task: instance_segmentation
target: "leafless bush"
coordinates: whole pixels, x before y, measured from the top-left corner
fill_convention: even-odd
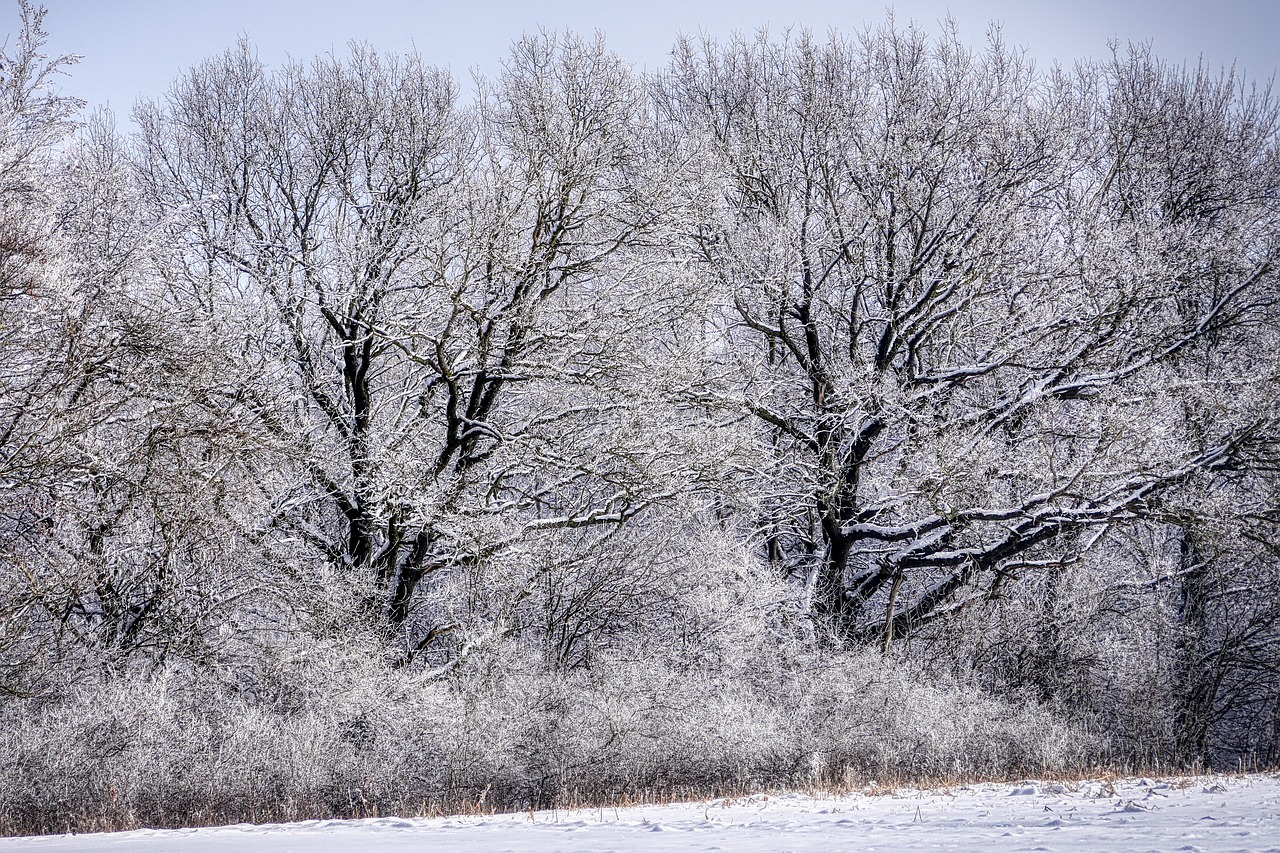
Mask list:
[[[851,655],[795,661],[793,674],[767,691],[729,673],[677,667],[658,660],[605,659],[591,670],[560,671],[543,667],[536,649],[507,648],[509,665],[502,676],[418,681],[349,649],[334,647],[288,669],[290,683],[259,691],[259,700],[189,672],[167,671],[149,679],[122,679],[87,685],[32,714],[30,704],[11,703],[0,710],[0,830],[15,834],[316,818],[512,809],[698,795],[780,786],[849,785],[872,779],[925,779],[1069,772],[1097,760],[1099,746],[1035,707],[1005,703],[963,686],[923,686],[877,656]]]

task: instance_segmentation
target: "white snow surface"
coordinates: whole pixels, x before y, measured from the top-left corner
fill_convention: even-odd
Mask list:
[[[424,819],[385,818],[348,821],[308,821],[299,823],[0,839],[0,851],[101,853],[243,853],[247,851],[338,853],[390,853],[594,851],[674,851],[689,853],[704,851],[964,851],[1163,851],[1280,851],[1280,775],[1254,775],[1167,779],[1132,779],[1108,782],[980,784],[944,789],[903,789],[890,793],[831,796],[799,794],[764,795],[667,805]]]

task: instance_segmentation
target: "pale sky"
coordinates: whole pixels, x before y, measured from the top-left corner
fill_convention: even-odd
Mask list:
[[[704,31],[719,36],[766,26],[775,31],[797,24],[822,33],[832,28],[850,33],[884,19],[888,4],[879,0],[737,0],[656,0],[622,3],[563,0],[523,3],[512,0],[151,0],[45,0],[51,51],[81,53],[85,57],[63,84],[64,93],[84,98],[93,106],[108,104],[124,120],[138,96],[159,97],[179,71],[234,44],[240,33],[248,34],[267,63],[276,64],[291,56],[302,60],[344,46],[351,40],[368,41],[381,51],[417,50],[431,63],[451,68],[468,88],[471,68],[493,72],[515,38],[539,28],[602,31],[610,48],[640,68],[661,66],[677,34]],[[1041,64],[1107,54],[1108,40],[1152,41],[1158,54],[1170,60],[1195,62],[1201,57],[1214,68],[1235,62],[1250,78],[1264,82],[1277,73],[1280,0],[1077,0],[1071,3],[982,0],[901,0],[892,4],[899,22],[915,21],[933,33],[948,12],[956,18],[966,43],[981,45],[989,21],[1001,21],[1007,43],[1023,46]],[[9,12],[3,32],[17,31],[16,2],[0,0]]]

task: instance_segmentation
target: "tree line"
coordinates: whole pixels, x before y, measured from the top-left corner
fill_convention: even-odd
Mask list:
[[[3,58],[0,155],[0,688],[14,707],[59,701],[70,685],[173,671],[220,673],[254,696],[264,653],[363,640],[390,672],[448,684],[510,671],[517,654],[543,672],[589,674],[605,662],[658,650],[679,669],[707,674],[767,645],[798,655],[878,654],[888,665],[976,684],[989,695],[1036,703],[1130,742],[1135,760],[1195,765],[1280,758],[1278,418],[1280,414],[1280,113],[1271,91],[1232,72],[1170,65],[1139,45],[1069,68],[1039,68],[998,36],[970,48],[949,24],[936,35],[887,23],[851,36],[795,32],[678,40],[667,66],[642,75],[595,39],[546,32],[517,41],[498,74],[464,87],[420,56],[382,54],[370,46],[270,69],[247,41],[184,72],[162,96],[139,101],[128,133],[53,85],[73,58],[44,56],[43,9],[21,0],[22,30]]]

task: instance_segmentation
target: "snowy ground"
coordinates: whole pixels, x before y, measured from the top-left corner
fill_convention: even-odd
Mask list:
[[[510,851],[679,851],[907,851],[1087,851],[1276,851],[1280,852],[1280,775],[1166,780],[1137,779],[1114,782],[987,784],[943,790],[901,790],[892,795],[824,797],[790,794],[650,807],[414,820],[315,821],[283,825],[241,825],[219,828],[0,839],[0,851],[102,853],[243,853],[249,851],[340,853],[422,853]]]

